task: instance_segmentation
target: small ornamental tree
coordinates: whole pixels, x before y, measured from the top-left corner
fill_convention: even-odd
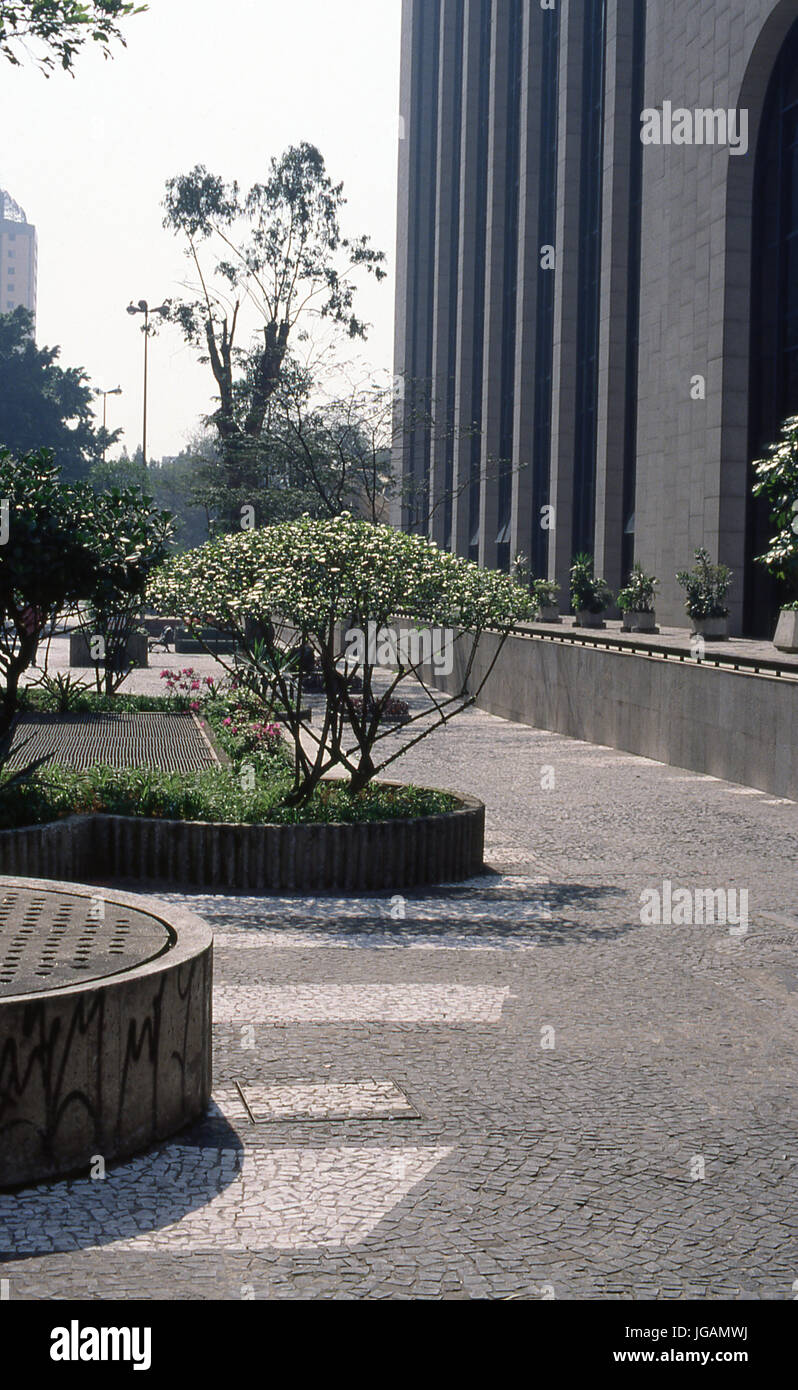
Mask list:
[[[756,559],[777,579],[784,584],[788,601],[784,606],[798,608],[798,417],[790,417],[783,424],[779,441],[770,446],[763,458],[752,463],[757,480],[752,490],[756,498],[766,497],[770,505],[774,532],[767,551]]]
[[[87,597],[97,577],[97,561],[91,519],[78,491],[63,483],[51,452],[30,453],[16,458],[3,448],[0,452],[0,738],[7,733],[18,707],[20,677],[32,662],[46,621],[67,604]]]
[[[336,767],[348,772],[350,791],[355,795],[410,748],[474,703],[491,672],[512,625],[531,614],[533,604],[528,594],[508,576],[484,569],[440,549],[428,539],[343,515],[327,520],[309,518],[217,539],[196,551],[173,558],[152,581],[149,602],[178,617],[197,633],[206,623],[233,636],[239,645],[239,657],[227,668],[261,705],[264,718],[279,714],[294,744],[294,784],[286,804],[298,805],[310,798],[323,777]],[[450,644],[463,643],[464,655],[452,693],[443,694],[430,684],[428,662]],[[423,707],[397,730],[384,723],[400,685],[411,678],[419,681],[428,697]],[[326,700],[319,729],[308,723],[303,708],[302,676],[311,655],[317,664]],[[481,635],[489,629],[500,636],[493,658],[479,679],[473,670]],[[401,613],[417,625],[406,641],[399,640],[391,623]]]
[[[90,534],[96,565],[90,589],[86,595],[87,608],[81,625],[90,647],[96,651],[95,674],[98,691],[104,686],[106,695],[112,695],[130,672],[126,654],[130,639],[140,621],[148,581],[151,574],[165,559],[175,526],[171,515],[156,508],[151,497],[135,486],[98,494],[87,488],[80,490],[79,499],[83,520]]]

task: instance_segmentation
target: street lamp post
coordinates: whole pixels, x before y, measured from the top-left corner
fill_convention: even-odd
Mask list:
[[[102,459],[105,463],[106,453],[105,435],[107,434],[107,397],[110,395],[122,395],[122,389],[119,385],[117,388],[112,388],[107,390],[97,389],[96,394],[103,397],[103,429],[104,437],[103,442]]]
[[[148,344],[150,332],[149,318],[151,313],[163,315],[168,312],[169,306],[168,302],[151,310],[146,300],[140,300],[137,305],[131,302],[127,308],[127,312],[132,316],[142,312],[144,316],[144,380],[143,403],[143,426],[142,447],[143,461],[145,468],[147,465],[147,414],[148,392]]]

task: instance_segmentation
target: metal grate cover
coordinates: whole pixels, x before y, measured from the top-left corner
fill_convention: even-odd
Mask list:
[[[368,1078],[363,1080],[330,1082],[286,1081],[265,1085],[235,1080],[236,1092],[251,1123],[317,1122],[421,1119],[418,1110],[413,1106],[404,1090],[393,1081]]]
[[[85,770],[101,764],[117,769],[151,768],[171,772],[198,771],[219,766],[219,760],[199,724],[190,714],[129,712],[117,714],[42,714],[21,716],[15,727],[8,765],[11,769],[24,767],[36,758],[46,757],[48,762],[76,770]]]
[[[49,991],[121,973],[154,959],[169,949],[176,938],[168,926],[151,915],[104,900],[100,894],[87,898],[66,892],[0,887],[0,996]]]

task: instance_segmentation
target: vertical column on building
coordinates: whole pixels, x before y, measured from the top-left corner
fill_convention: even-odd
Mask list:
[[[431,431],[427,424],[431,405],[435,251],[435,203],[428,191],[436,186],[438,122],[437,115],[440,0],[404,0],[402,105],[409,101],[408,113],[402,112],[406,147],[400,158],[400,207],[408,209],[406,224],[400,226],[398,294],[405,294],[405,307],[399,311],[397,326],[397,371],[402,376],[404,396],[395,453],[402,459],[402,477],[408,496],[403,508],[403,524],[409,529],[427,531],[430,509],[429,487]]]
[[[501,0],[493,9],[490,97],[488,175],[484,363],[482,410],[482,439],[479,562],[483,567],[494,568],[497,562],[497,542],[499,519],[500,449],[502,393],[506,388],[502,370],[502,348],[504,319],[505,233],[508,181],[507,150],[508,89],[510,78],[509,32],[511,0]]]
[[[433,310],[429,534],[442,546],[450,548],[452,540],[453,448],[455,365],[455,346],[457,326],[460,213],[460,154],[462,134],[463,46],[463,20],[464,0],[441,0],[439,83],[438,92],[437,179],[435,191],[435,260]]]
[[[453,452],[452,550],[467,558],[479,519],[477,500],[482,442],[481,438],[485,287],[485,208],[487,184],[487,110],[488,88],[484,69],[490,60],[490,0],[464,0],[463,102],[460,183],[459,260],[457,289],[459,305],[456,338],[455,414]]]
[[[639,277],[631,220],[633,137],[639,130],[639,112],[634,113],[634,43],[635,9],[642,0],[607,0],[607,26],[602,220],[600,328],[599,348],[595,536],[595,571],[603,575],[615,593],[628,578],[622,571],[624,518],[624,467],[627,447],[628,393],[636,394],[636,381],[629,379],[636,366],[629,353],[630,305],[638,300],[633,275]]]
[[[411,464],[410,436],[408,432],[409,410],[406,394],[406,380],[410,375],[410,360],[411,284],[410,269],[413,253],[411,198],[416,192],[411,186],[411,147],[409,137],[413,104],[415,13],[423,0],[403,0],[402,21],[398,164],[398,216],[396,258],[396,298],[394,356],[395,387],[393,456],[392,461],[394,491],[391,503],[391,523],[397,526],[408,527],[411,517],[404,486]]]
[[[582,134],[584,39],[584,0],[561,0],[556,244],[557,270],[554,317],[554,349],[552,394],[551,461],[551,501],[554,508],[554,527],[550,534],[549,576],[562,586],[564,605],[568,591],[572,544],[577,362],[577,332],[579,269],[580,193]]]
[[[541,247],[539,243],[539,209],[541,141],[554,138],[554,132],[541,129],[541,106],[543,27],[552,18],[535,2],[524,5],[522,63],[520,167],[520,203],[518,257],[518,306],[516,332],[514,436],[512,496],[511,558],[523,553],[529,560],[533,549],[533,527],[540,524],[540,518],[533,518],[533,472],[538,298],[539,276],[545,272],[541,269]]]

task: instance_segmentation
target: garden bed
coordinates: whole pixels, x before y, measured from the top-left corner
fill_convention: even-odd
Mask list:
[[[41,874],[64,879],[130,883],[219,892],[401,891],[409,886],[464,879],[482,870],[485,814],[482,803],[444,791],[373,781],[355,795],[345,780],[323,779],[308,800],[295,806],[293,758],[279,725],[258,718],[242,693],[221,694],[210,678],[201,679],[190,667],[180,672],[163,671],[168,695],[157,697],[116,696],[113,702],[83,690],[30,692],[28,709],[53,708],[62,693],[73,709],[125,712],[140,719],[183,709],[201,718],[225,766],[194,772],[166,773],[157,768],[89,766],[79,771],[47,765],[15,785],[0,786],[0,873]]]

